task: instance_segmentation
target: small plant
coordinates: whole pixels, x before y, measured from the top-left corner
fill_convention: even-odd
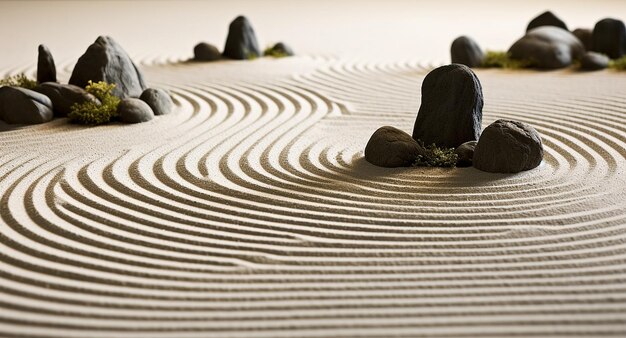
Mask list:
[[[534,62],[531,60],[523,60],[513,59],[508,52],[498,51],[487,51],[483,60],[481,67],[486,68],[497,68],[514,69],[529,68],[534,66]]]
[[[117,116],[117,109],[120,99],[112,94],[112,92],[116,85],[107,83],[102,81],[95,83],[90,80],[84,90],[96,97],[100,102],[100,104],[91,101],[87,101],[82,103],[77,103],[71,106],[71,110],[68,116],[72,121],[82,124],[88,124],[95,125],[109,122],[113,117]]]
[[[265,49],[263,53],[264,56],[268,56],[276,58],[280,58],[289,56],[285,51],[278,49],[276,49],[271,46]]]
[[[418,141],[424,150],[424,154],[418,155],[413,164],[413,166],[418,167],[455,167],[459,156],[455,153],[455,148],[442,148],[432,144],[429,146],[424,146],[423,142]]]
[[[27,89],[34,89],[37,85],[36,81],[28,78],[23,72],[21,74],[10,76],[0,80],[0,87],[5,86],[19,87]]]
[[[622,71],[626,70],[626,56],[623,56],[623,57],[613,60],[609,61],[609,68],[617,70]]]
[[[248,51],[247,53],[246,51],[246,59],[249,60],[254,60],[258,58],[258,55],[256,53]]]

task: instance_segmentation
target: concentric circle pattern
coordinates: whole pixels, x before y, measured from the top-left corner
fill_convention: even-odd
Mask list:
[[[485,92],[484,127],[500,117],[531,123],[544,138],[545,161],[535,170],[513,175],[483,173],[474,169],[378,168],[364,162],[362,151],[371,133],[384,124],[410,131],[419,107],[421,81],[432,66],[413,61],[388,63],[301,57],[288,59],[196,64],[145,55],[144,68],[151,85],[171,90],[177,106],[176,112],[142,124],[80,127],[61,119],[42,125],[2,130],[0,138],[0,337],[231,337],[550,336],[625,336],[626,328],[626,76],[615,73],[477,71]],[[66,79],[72,67],[69,62],[60,66]]]

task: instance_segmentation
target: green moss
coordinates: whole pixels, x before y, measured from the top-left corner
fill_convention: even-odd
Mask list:
[[[419,141],[418,142],[425,150],[423,155],[418,155],[415,161],[414,160],[413,166],[418,167],[455,167],[459,156],[455,153],[455,148],[442,148],[432,144],[429,146],[424,146],[423,142]]]
[[[110,84],[101,81],[96,83],[89,81],[85,89],[89,93],[95,96],[100,101],[100,105],[89,101],[72,105],[71,110],[68,116],[72,121],[78,123],[95,125],[109,122],[113,117],[117,116],[117,109],[120,99],[112,94],[113,89],[117,86],[114,84]]]
[[[277,58],[288,57],[289,55],[283,51],[281,50],[275,49],[271,46],[269,47],[268,47],[264,50],[263,55],[266,56]]]
[[[481,67],[486,68],[495,68],[516,69],[529,68],[534,66],[534,62],[531,60],[520,60],[511,58],[510,54],[506,52],[500,51],[487,51],[483,60]]]
[[[609,61],[609,68],[616,70],[622,71],[626,70],[626,56],[621,57],[621,58]]]
[[[256,53],[252,52],[247,52],[246,55],[246,59],[249,60],[254,60],[258,58],[258,55]]]
[[[24,73],[22,73],[17,75],[6,77],[0,80],[0,87],[5,86],[19,87],[27,89],[34,89],[37,85],[37,81],[27,78]]]

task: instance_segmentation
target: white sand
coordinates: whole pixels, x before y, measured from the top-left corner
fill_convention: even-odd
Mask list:
[[[140,125],[110,125],[91,128],[69,125],[64,118],[42,125],[11,129],[4,125],[0,141],[0,336],[55,337],[181,337],[514,336],[622,336],[626,334],[626,92],[626,76],[608,71],[594,73],[478,70],[485,93],[484,126],[501,117],[532,123],[544,138],[545,161],[538,169],[514,175],[487,174],[473,169],[388,169],[373,167],[363,160],[363,149],[371,133],[380,125],[393,125],[410,132],[419,106],[421,81],[431,66],[421,61],[366,61],[303,56],[289,59],[210,63],[150,65],[154,57],[137,57],[151,85],[171,89],[177,104],[177,112]],[[60,78],[68,79],[72,61],[61,64]],[[7,64],[4,73],[17,70]]]

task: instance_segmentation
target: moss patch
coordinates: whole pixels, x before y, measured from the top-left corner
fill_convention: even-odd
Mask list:
[[[418,155],[416,159],[413,164],[413,166],[418,167],[455,167],[459,156],[455,153],[455,148],[442,148],[432,144],[429,146],[424,146],[423,142],[418,141],[424,150],[424,154]]]
[[[530,68],[534,66],[534,62],[531,60],[523,60],[513,59],[508,52],[498,51],[487,51],[483,60],[480,67],[487,68],[496,68],[513,69],[517,69]]]
[[[94,102],[89,101],[81,103],[77,103],[71,106],[71,110],[68,117],[71,121],[82,124],[96,125],[106,123],[108,122],[117,115],[117,109],[120,99],[112,94],[112,90],[117,86],[114,84],[110,84],[101,81],[96,83],[89,81],[85,89],[89,93],[95,96],[101,103],[100,105]]]
[[[5,86],[19,87],[32,90],[37,86],[37,81],[27,78],[23,72],[21,74],[10,76],[0,80],[0,87]]]

